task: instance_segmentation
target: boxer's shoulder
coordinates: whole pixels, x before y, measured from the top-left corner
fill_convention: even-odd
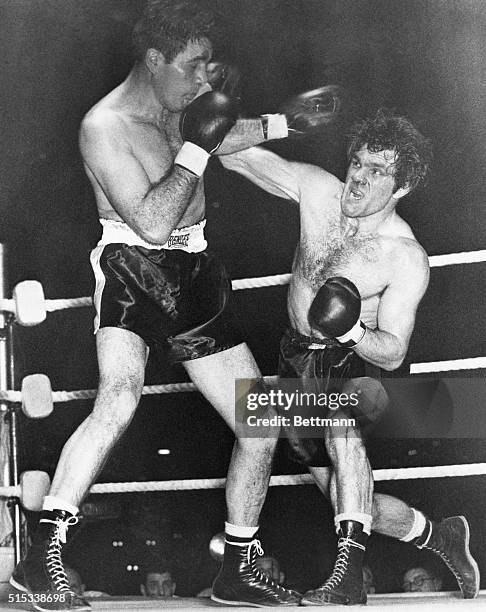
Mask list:
[[[104,105],[96,105],[86,114],[81,123],[79,133],[79,142],[82,153],[87,153],[92,145],[101,145],[103,141],[109,141],[116,139],[118,143],[122,140],[128,138],[127,118],[121,113],[114,109]]]
[[[343,184],[337,177],[318,166],[307,164],[299,164],[299,169],[301,189],[301,205],[310,209],[317,208],[322,209],[323,206],[328,208],[335,204],[336,208],[339,207],[340,198],[342,193]]]
[[[401,277],[413,277],[418,281],[422,281],[426,286],[429,276],[429,262],[427,254],[423,248],[415,238],[403,237],[398,237],[391,242],[390,247],[390,261],[393,262],[395,269]]]

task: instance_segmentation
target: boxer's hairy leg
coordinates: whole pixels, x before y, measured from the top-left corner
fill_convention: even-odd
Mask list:
[[[96,341],[99,370],[99,382],[97,395],[92,413],[83,421],[65,444],[59,461],[49,494],[65,500],[77,507],[100,471],[114,445],[123,433],[133,417],[142,392],[147,351],[146,345],[140,337],[129,331],[111,327],[100,329],[96,336]]]
[[[275,431],[269,438],[243,438],[236,439],[227,475],[226,494],[228,516],[227,521],[235,525],[257,526],[260,512],[266,495],[277,438]],[[185,362],[184,365],[190,377],[204,396],[213,406],[233,431],[235,430],[235,378],[261,379],[261,373],[247,345],[242,344],[209,356]]]
[[[388,495],[374,492],[373,496],[372,515],[372,530],[383,535],[399,539],[405,537],[411,531],[414,521],[414,514],[410,506],[397,498]],[[331,498],[331,492],[336,487],[335,476],[330,468],[322,467],[309,467],[309,470],[321,492],[329,499]]]
[[[333,506],[335,514],[352,513],[371,514],[372,510],[373,486],[373,480],[371,467],[369,463],[364,443],[358,430],[350,425],[348,426],[335,426],[327,427],[325,431],[325,440],[326,448],[333,466],[333,472],[329,489],[331,502]],[[338,411],[333,414],[333,418],[347,418],[344,413]]]
[[[389,495],[375,493],[373,497],[373,513],[372,530],[378,533],[391,537],[399,539],[405,537],[410,531],[414,523],[414,514],[412,508],[404,502],[399,499]]]

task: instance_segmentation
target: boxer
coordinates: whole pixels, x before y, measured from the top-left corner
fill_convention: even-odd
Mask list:
[[[323,585],[304,594],[301,605],[344,604],[362,604],[366,602],[362,571],[363,558],[370,529],[433,551],[442,558],[455,576],[465,598],[476,597],[479,587],[478,567],[469,550],[469,528],[465,517],[450,517],[437,524],[397,498],[373,493],[372,473],[360,428],[363,424],[374,420],[386,407],[386,394],[379,383],[380,370],[391,371],[399,367],[406,355],[418,305],[427,287],[429,276],[428,258],[409,226],[396,212],[397,204],[425,179],[431,159],[430,144],[406,118],[381,110],[375,116],[353,125],[348,152],[349,166],[344,184],[323,169],[312,165],[287,161],[260,146],[220,158],[224,166],[241,174],[271,194],[294,201],[300,205],[300,240],[295,253],[288,297],[289,330],[283,336],[280,349],[279,371],[280,377],[301,378],[304,386],[311,379],[316,379],[320,391],[345,384],[364,394],[365,414],[353,424],[327,428],[322,439],[302,439],[295,429],[289,432],[290,441],[301,461],[308,466],[320,489],[332,500],[338,537],[338,553],[333,572]]]
[[[134,30],[135,63],[126,79],[85,114],[78,137],[85,170],[93,188],[103,232],[99,245],[92,251],[91,260],[96,283],[94,296],[96,345],[99,368],[99,388],[92,413],[79,426],[64,446],[30,549],[11,577],[12,585],[31,594],[36,610],[87,610],[90,605],[69,587],[61,556],[69,526],[77,522],[78,507],[135,413],[143,387],[145,367],[149,351],[163,353],[171,364],[181,362],[194,383],[230,427],[234,429],[234,378],[261,378],[260,372],[232,317],[230,308],[231,284],[223,266],[209,249],[204,235],[205,211],[203,175],[209,158],[213,153],[229,153],[272,139],[315,128],[318,123],[331,120],[335,109],[321,111],[294,100],[283,113],[239,121],[235,103],[221,92],[211,92],[207,82],[207,68],[212,56],[211,40],[218,30],[214,16],[201,0],[150,0]],[[263,577],[254,565],[261,548],[256,536],[260,511],[266,494],[276,439],[270,435],[257,439],[237,438],[227,476],[226,498],[227,502],[226,549],[222,569],[213,589],[213,598],[226,603],[258,606],[297,605],[301,595]]]

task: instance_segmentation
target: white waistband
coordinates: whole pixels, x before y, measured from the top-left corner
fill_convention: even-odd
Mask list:
[[[160,249],[173,250],[177,249],[192,253],[204,251],[207,247],[207,242],[204,235],[204,228],[206,224],[206,218],[193,225],[173,230],[166,243],[161,245],[157,244],[149,243],[135,233],[126,223],[119,221],[107,219],[99,219],[103,229],[102,237],[98,243],[99,246],[116,243],[123,243],[129,246],[139,246],[151,249]]]

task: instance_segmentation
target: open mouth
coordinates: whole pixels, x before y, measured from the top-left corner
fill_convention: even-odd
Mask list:
[[[350,187],[349,192],[350,196],[352,199],[359,200],[363,198],[364,196],[364,194],[356,188]]]

